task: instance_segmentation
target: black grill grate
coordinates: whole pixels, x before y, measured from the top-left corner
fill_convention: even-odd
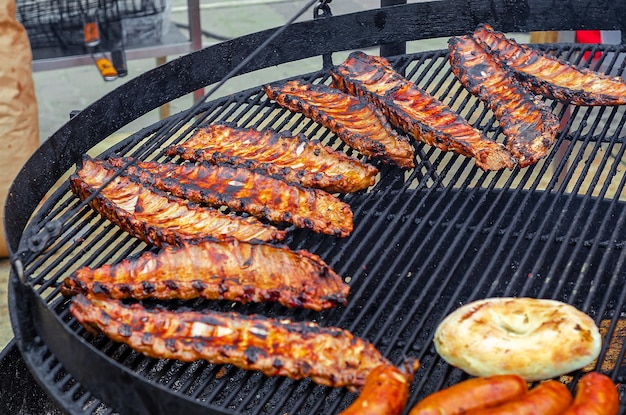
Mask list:
[[[234,305],[224,302],[171,303],[171,307],[214,308],[316,321],[324,325],[337,325],[371,341],[392,361],[399,364],[407,355],[420,358],[421,367],[412,386],[410,404],[437,389],[464,379],[464,373],[441,362],[430,343],[438,321],[462,303],[490,296],[530,296],[565,300],[588,313],[612,334],[626,311],[625,258],[626,218],[624,160],[624,108],[570,108],[551,103],[563,121],[563,131],[549,156],[534,166],[516,171],[484,172],[474,167],[474,161],[417,144],[417,168],[407,173],[382,165],[380,182],[368,192],[348,195],[344,199],[353,207],[355,231],[345,240],[295,230],[285,242],[294,249],[307,249],[319,255],[353,286],[347,307],[318,313],[304,310],[288,310],[275,305]],[[105,376],[95,382],[103,388],[141,388],[145,384],[155,385],[175,400],[185,397],[206,408],[206,413],[277,414],[337,413],[355,398],[348,391],[317,386],[311,382],[276,378],[202,362],[190,363],[149,359],[102,336],[94,338],[72,319],[56,287],[62,279],[79,266],[115,262],[149,248],[85,208],[67,217],[79,204],[63,181],[40,208],[29,228],[63,218],[64,233],[44,252],[26,264],[25,273],[37,296],[43,300],[43,316],[36,330],[41,338],[33,347],[45,385],[70,412],[96,414],[113,412],[63,368],[79,364],[83,373],[72,372],[85,383],[94,381],[83,377],[94,367],[82,347],[71,352],[80,362],[57,360],[59,341],[52,337],[78,336],[111,364],[121,365],[131,374],[130,385],[108,386]],[[165,145],[185,139],[197,125],[222,120],[259,128],[292,129],[354,154],[325,129],[297,114],[291,114],[268,101],[259,87],[201,105],[191,124],[167,120],[147,128],[106,150],[104,157],[113,153],[162,161]],[[490,136],[503,140],[493,115],[467,93],[451,75],[445,50],[396,57],[390,61],[421,87],[445,101]],[[580,63],[585,51],[601,52],[600,67],[620,76],[624,71],[621,49],[571,46],[547,47],[555,54]],[[322,71],[302,76],[316,82],[329,83],[328,72]],[[57,333],[45,313],[57,316],[63,328]],[[624,372],[618,367],[608,373],[619,382],[624,381]],[[131,408],[117,408],[122,414],[139,408],[136,400],[128,403]],[[161,397],[135,397],[148,403]],[[92,390],[95,395],[107,394],[100,387]]]

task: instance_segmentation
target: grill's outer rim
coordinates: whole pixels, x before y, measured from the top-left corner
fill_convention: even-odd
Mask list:
[[[34,306],[36,310],[38,305],[36,301],[39,301],[38,297],[35,302],[31,301],[30,302],[26,301],[23,302],[23,304],[29,305],[25,308],[27,308],[31,311],[28,312],[32,312],[32,307]],[[15,298],[19,298],[23,299],[28,298],[28,294],[23,296],[15,296]],[[148,131],[149,130],[153,129],[151,125],[150,127],[147,127]],[[24,321],[23,319],[19,318],[16,320],[20,321]],[[193,410],[190,410],[190,413],[194,413]],[[47,318],[50,316],[45,316],[43,317]],[[215,413],[220,413],[219,411]]]
[[[28,298],[28,296],[16,296],[16,298],[20,298],[25,299],[23,298]],[[32,301],[30,304],[30,306],[31,308],[33,305]],[[25,304],[29,304],[28,302],[25,302]],[[148,127],[148,129],[151,129],[151,127]],[[193,411],[189,413],[194,413]],[[22,320],[22,321],[24,320],[20,319],[18,320]]]

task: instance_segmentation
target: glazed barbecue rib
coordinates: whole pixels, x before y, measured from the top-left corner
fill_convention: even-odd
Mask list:
[[[292,111],[300,113],[331,130],[344,142],[361,153],[369,157],[378,158],[386,162],[391,162],[403,168],[414,168],[414,149],[407,138],[399,135],[391,126],[381,112],[360,98],[321,84],[313,84],[296,80],[287,82],[266,85],[264,89],[269,98],[273,99],[280,105]]]
[[[286,247],[279,247],[263,243],[247,243],[232,239],[223,241],[206,241],[185,244],[179,247],[165,247],[157,253],[145,252],[137,258],[124,260],[114,265],[104,265],[97,268],[82,267],[65,279],[61,288],[62,293],[67,296],[79,293],[103,293],[115,299],[133,298],[140,300],[150,298],[162,300],[203,298],[213,300],[227,300],[245,303],[275,301],[287,307],[299,307],[312,309],[317,311],[339,305],[345,305],[350,287],[318,256],[303,250],[295,252]]]
[[[132,348],[150,357],[172,359],[188,362],[203,359],[215,364],[231,364],[246,370],[257,370],[268,376],[287,376],[293,379],[310,378],[318,384],[335,387],[346,387],[353,391],[363,386],[368,375],[375,367],[389,363],[372,344],[340,328],[320,326],[312,322],[294,322],[284,319],[273,319],[255,315],[249,316],[236,313],[222,313],[209,310],[178,312],[161,309],[149,310],[140,304],[127,306],[116,300],[99,297],[87,297],[81,294],[73,297],[69,310],[77,320],[90,330],[100,331],[115,341],[127,344]]]
[[[271,129],[260,131],[253,128],[240,128],[230,123],[216,123],[196,130],[191,138],[182,144],[170,146],[165,152],[172,156],[177,155],[186,160],[197,161],[205,160],[213,164],[226,163],[232,165],[253,168],[271,175],[282,176],[286,181],[298,183],[306,187],[318,188],[333,193],[337,192],[346,193],[365,189],[374,184],[378,170],[372,166],[322,144],[319,140],[309,140],[302,134],[293,135],[287,131],[279,133]]]
[[[518,78],[525,87],[537,94],[566,103],[589,106],[602,105],[619,105],[626,104],[626,82],[619,77],[613,77],[585,68],[578,68],[570,63],[525,45],[518,44],[515,40],[507,38],[503,33],[496,31],[489,25],[483,24],[474,31],[473,37],[487,46],[492,54],[515,71]]]
[[[383,111],[393,125],[420,141],[436,147],[443,151],[452,151],[475,159],[476,165],[484,170],[497,170],[514,167],[514,160],[509,152],[501,144],[489,139],[446,105],[418,87],[395,71],[386,59],[368,55],[362,52],[352,52],[344,63],[331,69],[334,86],[346,92],[366,98]]]
[[[268,241],[282,240],[287,232],[262,223],[254,217],[243,217],[223,213],[215,209],[204,207],[144,186],[121,174],[98,193],[89,203],[92,208],[125,231],[144,242],[158,246],[165,244],[178,245],[186,241],[197,241],[208,237],[217,238],[233,237],[243,241],[259,240]],[[87,199],[112,177],[117,169],[106,161],[84,156],[81,165],[70,178],[70,189],[82,200]]]
[[[298,227],[309,229],[322,233],[344,237],[350,234],[353,228],[352,219],[353,215],[350,206],[328,193],[317,189],[309,189],[282,181],[245,168],[235,168],[223,165],[215,166],[204,162],[200,164],[189,163],[181,165],[173,163],[145,162],[138,162],[127,169],[128,174],[160,189],[195,202],[227,206],[234,211],[241,211],[276,222],[291,223]],[[123,166],[125,159],[116,159],[112,161],[116,166]]]
[[[535,163],[546,155],[554,142],[559,126],[559,119],[540,98],[527,92],[507,67],[496,60],[470,36],[462,36],[449,39],[450,63],[454,73],[466,89],[483,101],[494,114],[507,138],[507,147],[517,160],[520,167],[525,167]]]

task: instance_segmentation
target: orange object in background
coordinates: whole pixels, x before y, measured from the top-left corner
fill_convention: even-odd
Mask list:
[[[618,30],[580,30],[575,32],[575,40],[577,43],[588,44],[620,45],[621,43],[622,33]],[[598,52],[594,55],[594,59],[598,58],[602,52]],[[587,60],[589,57],[589,52],[584,56]]]
[[[87,46],[94,46],[100,43],[99,30],[97,23],[98,22],[93,21],[84,23],[84,41]]]
[[[597,30],[580,30],[576,31],[575,38],[577,43],[592,43],[597,44],[602,43],[601,31]]]
[[[602,44],[602,35],[601,31],[597,30],[580,30],[575,32],[575,40],[577,43],[590,44]],[[601,56],[601,52],[595,52],[593,59],[597,59]],[[589,60],[590,52],[585,52],[584,57],[585,60]]]
[[[102,54],[103,55],[94,55],[95,62],[104,80],[109,81],[116,79],[118,75],[116,70],[109,58]]]

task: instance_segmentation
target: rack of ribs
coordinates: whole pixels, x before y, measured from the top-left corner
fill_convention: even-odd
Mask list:
[[[166,247],[155,253],[148,251],[133,259],[125,259],[113,265],[106,264],[95,268],[81,267],[64,280],[61,290],[64,295],[69,296],[81,293],[104,294],[112,298],[121,299],[132,298],[140,300],[149,298],[161,300],[179,299],[184,300],[199,298],[236,301],[241,303],[275,301],[287,307],[309,308],[317,311],[339,305],[345,305],[350,287],[318,256],[303,250],[293,251],[286,247],[275,246],[264,243],[247,243],[232,239],[221,241],[206,241],[185,244],[179,247]]]
[[[125,231],[144,242],[158,246],[165,244],[178,245],[184,242],[201,240],[209,237],[221,239],[233,237],[243,241],[259,240],[266,241],[280,241],[285,237],[286,231],[280,230],[273,226],[265,224],[252,216],[246,217],[223,213],[216,209],[199,205],[154,189],[124,175],[113,177],[118,169],[106,161],[84,156],[78,169],[70,178],[70,189],[83,201],[93,196],[89,203],[93,209]]]
[[[516,76],[524,86],[534,93],[563,102],[586,106],[609,105],[621,105],[626,104],[626,82],[620,77],[612,77],[602,73],[585,68],[580,68],[570,63],[537,49],[517,43],[514,39],[508,38],[502,33],[494,30],[490,25],[482,24],[473,32],[473,37],[492,53],[494,57],[504,63],[516,72]]]
[[[394,70],[386,59],[356,51],[351,53],[342,64],[331,69],[334,86],[344,91],[367,99],[383,111],[393,125],[420,141],[444,151],[451,151],[475,159],[476,165],[484,170],[497,170],[514,167],[515,160],[502,144],[488,138],[445,104],[421,89]]]
[[[282,106],[294,112],[301,113],[327,128],[338,136],[344,142],[364,155],[393,163],[403,168],[414,168],[414,149],[407,138],[398,134],[379,110],[371,106],[364,100],[323,84],[313,84],[296,80],[284,83],[278,83],[264,86],[264,90],[268,96]]]
[[[362,388],[370,372],[377,367],[390,364],[371,343],[337,327],[324,327],[312,322],[297,322],[284,319],[274,319],[258,315],[245,315],[233,312],[225,313],[208,310],[176,312],[163,308],[148,309],[140,303],[125,305],[119,301],[101,296],[87,296],[80,294],[72,298],[70,312],[83,326],[94,333],[102,332],[115,341],[126,344],[135,350],[153,358],[175,359],[186,362],[203,359],[214,364],[231,364],[246,370],[257,370],[267,376],[285,376],[295,379],[310,378],[318,384],[335,387],[346,387],[354,391]]]
[[[449,40],[450,62],[453,72],[466,89],[483,101],[494,114],[499,123],[503,133],[507,138],[507,147],[517,160],[520,167],[526,167],[545,157],[555,141],[559,126],[559,119],[543,101],[540,97],[527,92],[517,80],[512,72],[498,61],[471,36],[453,37]]]
[[[298,183],[305,187],[313,187],[333,193],[347,193],[362,190],[374,184],[379,170],[373,166],[323,144],[318,140],[310,140],[302,134],[293,135],[290,131],[277,132],[271,129],[259,130],[252,128],[241,128],[231,123],[219,122],[198,129],[187,141],[167,148],[166,154],[192,161],[207,161],[213,164],[225,164],[259,170],[269,175],[277,175],[290,182]]]
[[[298,227],[312,230],[318,232],[343,237],[347,236],[353,231],[353,215],[349,205],[325,191],[307,188],[268,176],[254,170],[223,165],[212,165],[207,162],[178,164],[169,162],[139,161],[128,163],[126,158],[110,159],[117,168],[127,165],[126,170],[128,175],[136,177],[144,183],[194,202],[217,206],[226,206],[235,211],[243,212],[278,223],[290,223]]]

